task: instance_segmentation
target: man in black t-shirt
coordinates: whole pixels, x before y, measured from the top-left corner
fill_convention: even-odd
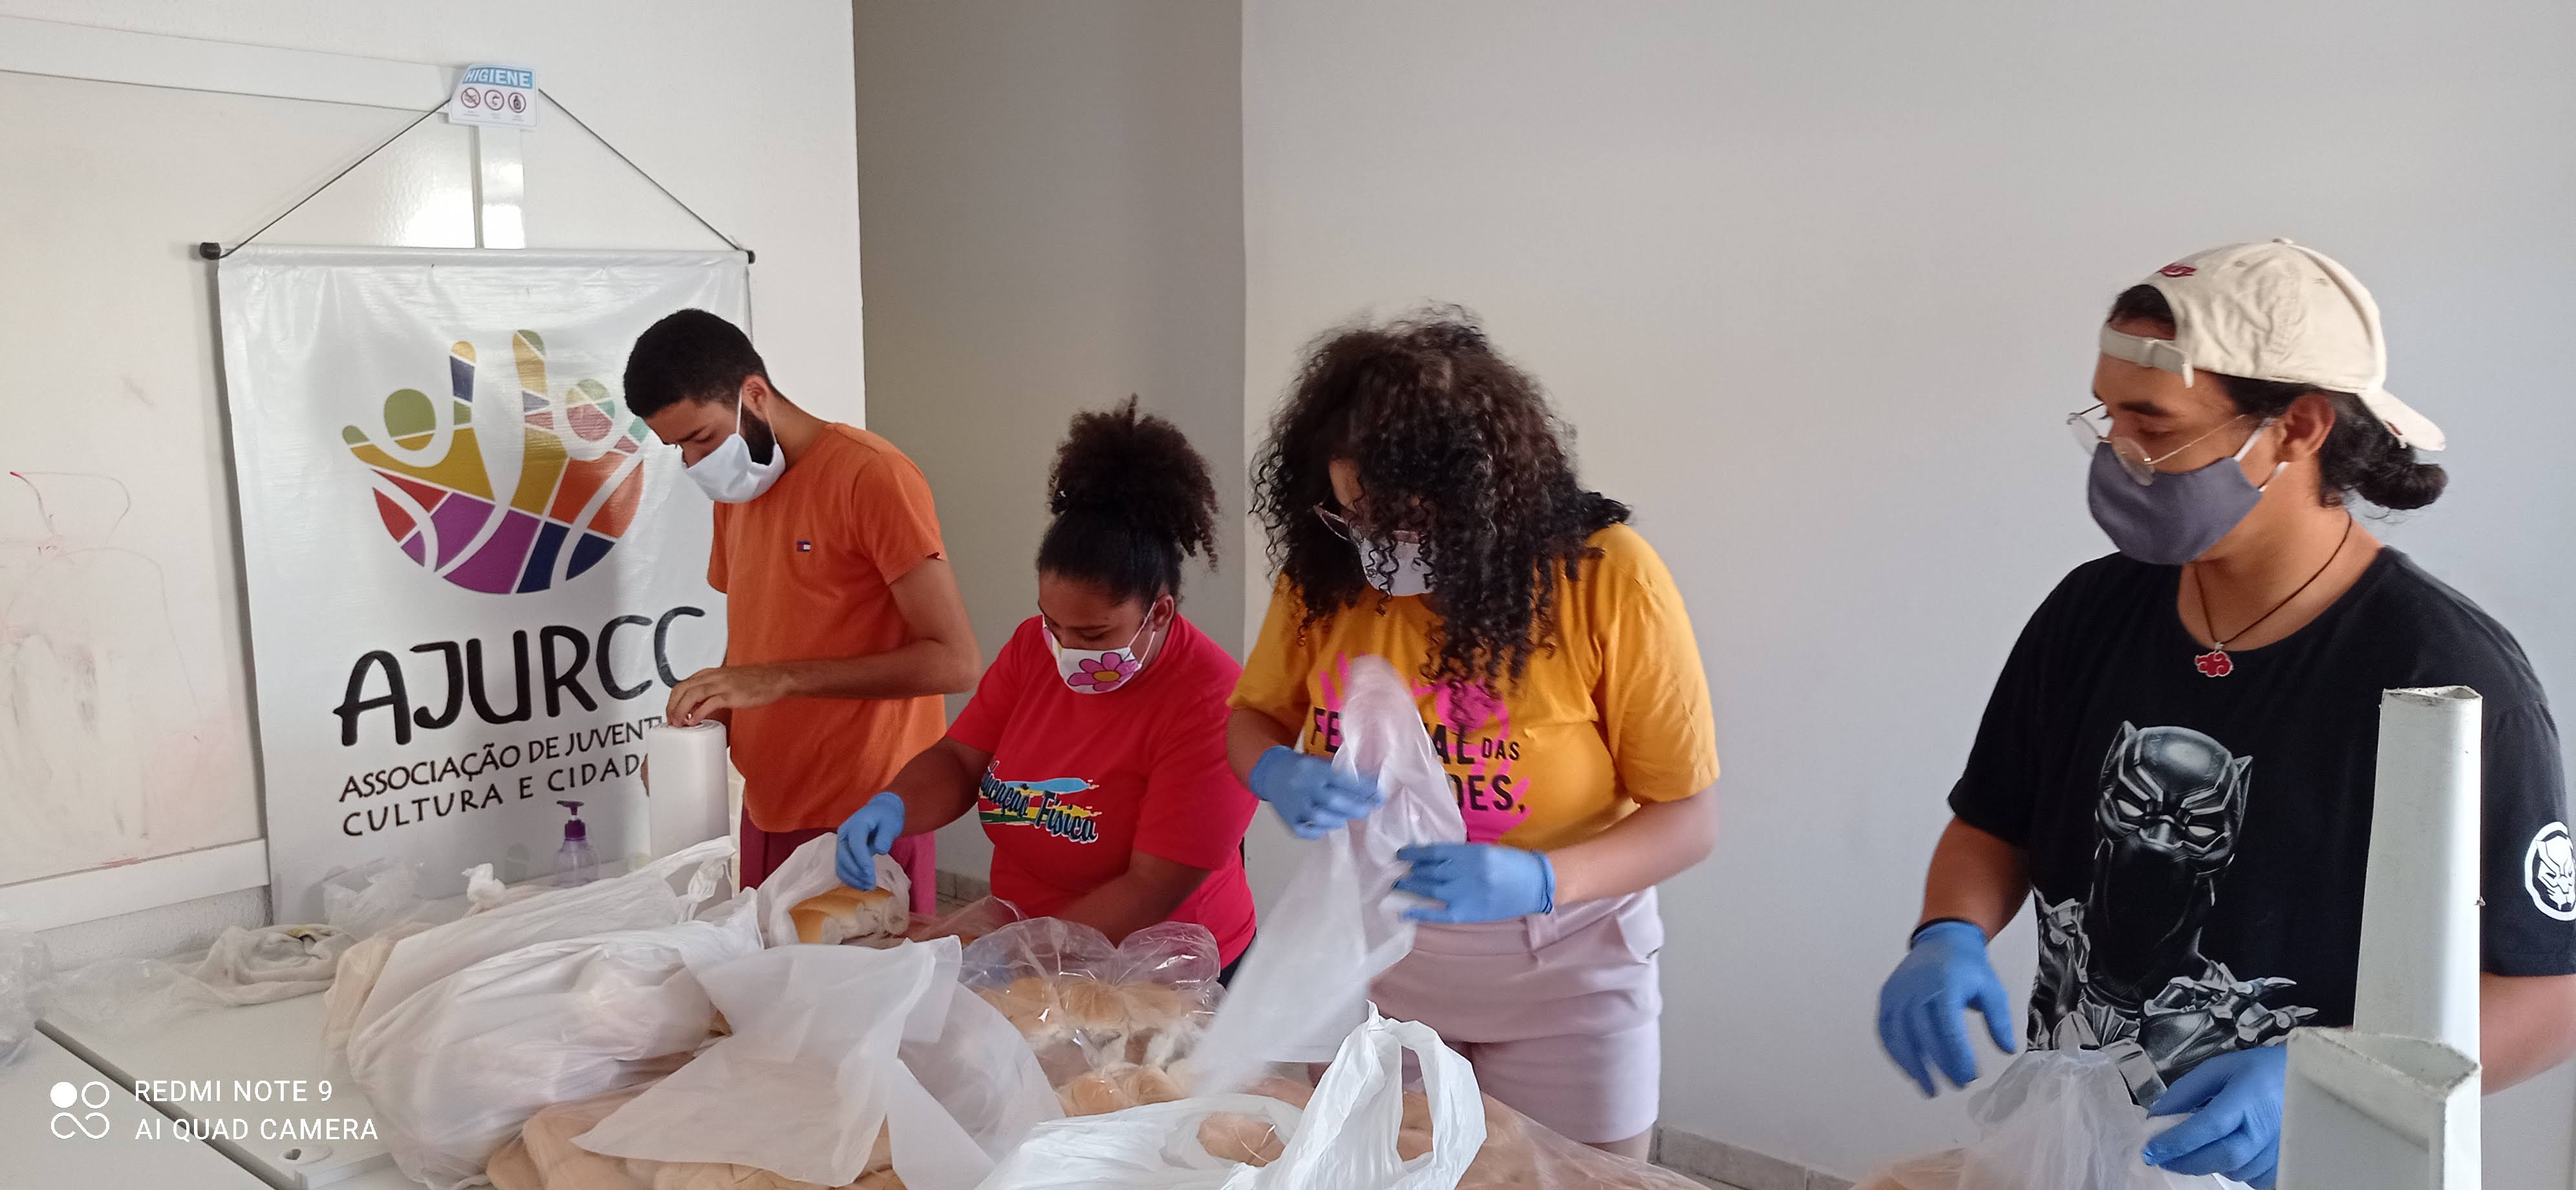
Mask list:
[[[2576,1048],[2576,857],[2571,857],[2558,734],[2531,666],[2509,634],[2475,605],[2372,536],[2344,507],[2351,497],[2396,510],[2430,504],[2446,476],[2415,453],[2443,445],[2438,428],[2384,390],[2385,358],[2375,304],[2348,272],[2319,253],[2281,241],[2223,247],[2170,265],[2120,297],[2102,334],[2093,407],[2069,421],[2093,458],[2088,498],[2118,552],[2070,573],[2033,616],[2007,660],[1950,803],[1955,817],[1935,851],[1915,943],[1882,992],[1879,1029],[1890,1054],[1930,1095],[1934,1068],[1962,1086],[1976,1076],[1962,1010],[1978,1009],[1999,1047],[2010,1051],[2008,998],[1986,957],[1986,942],[2030,899],[2039,918],[2040,968],[2026,1023],[2031,1045],[2111,1051],[2141,1104],[2190,1117],[2147,1144],[2146,1160],[2182,1174],[2218,1173],[2268,1187],[2276,1164],[2289,1031],[2352,1023],[2382,691],[2394,688],[2467,685],[2483,698],[2482,1041],[2485,1089],[2495,1091],[2555,1065]]]

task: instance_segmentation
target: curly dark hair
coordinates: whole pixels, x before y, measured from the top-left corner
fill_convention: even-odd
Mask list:
[[[2392,511],[2413,510],[2433,503],[2446,488],[2448,475],[2441,465],[2419,461],[2415,449],[2397,438],[2361,402],[2358,395],[2300,384],[2207,373],[2218,378],[2238,413],[2261,418],[2279,418],[2299,398],[2313,392],[2328,398],[2336,418],[2320,452],[2319,499],[2329,507],[2343,505],[2348,495]],[[2136,285],[2119,294],[2106,321],[2142,321],[2173,335],[2176,329],[2175,313],[2162,292],[2150,285]]]
[[[1166,590],[1179,596],[1183,556],[1197,556],[1212,568],[1217,564],[1217,498],[1207,464],[1172,422],[1141,413],[1133,395],[1112,410],[1077,413],[1059,450],[1049,481],[1051,521],[1042,538],[1037,561],[1040,571],[1097,583],[1115,600],[1153,600]]]
[[[1588,542],[1602,528],[1628,520],[1628,507],[1580,485],[1564,442],[1571,434],[1554,415],[1535,380],[1496,352],[1468,312],[1436,306],[1395,322],[1339,328],[1314,340],[1254,468],[1255,510],[1266,526],[1270,558],[1304,600],[1304,629],[1358,604],[1370,589],[1355,550],[1315,513],[1337,506],[1328,468],[1337,459],[1355,464],[1375,532],[1406,531],[1418,535],[1440,617],[1424,679],[1476,684],[1494,692],[1521,679],[1532,656],[1557,644],[1557,603],[1562,584],[1577,579],[1581,562],[1600,555]]]

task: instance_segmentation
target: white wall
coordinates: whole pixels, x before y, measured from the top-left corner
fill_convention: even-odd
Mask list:
[[[1239,531],[1243,355],[1237,6],[1137,0],[1067,4],[1026,0],[862,0],[856,5],[860,210],[874,229],[866,266],[868,368],[874,424],[927,471],[975,630],[988,660],[1034,608],[1033,557],[1046,520],[1046,474],[1072,413],[1140,395],[1143,408],[1174,420],[1211,464],[1226,514],[1222,571],[1189,573],[1183,612],[1228,648],[1242,635],[1239,592],[1248,561]],[[981,877],[989,868],[989,845],[971,817],[941,834],[941,867]]]
[[[2565,4],[2182,4],[2141,9],[2012,4],[1513,3],[1250,0],[1244,18],[1248,425],[1260,426],[1306,337],[1363,309],[1434,298],[1468,304],[1544,382],[1577,427],[1588,479],[1633,504],[1685,590],[1716,689],[1725,772],[1725,835],[1715,859],[1667,888],[1667,1122],[1848,1176],[1963,1133],[1957,1099],[1921,1104],[1877,1051],[1873,998],[1915,916],[1924,863],[1990,681],[2021,621],[2063,570],[2106,549],[2081,502],[2082,465],[2058,422],[2085,402],[2093,328],[2114,292],[2175,255],[2228,240],[2291,234],[2340,256],[2376,289],[2394,340],[2393,384],[2450,431],[2454,492],[2390,535],[2517,630],[2550,687],[2576,699],[2576,622],[2563,613],[2576,506],[2562,452],[2576,432],[2558,345],[2575,316],[2575,79],[2563,67],[2576,16]],[[2566,1071],[2489,1102],[2489,1185],[2566,1186],[2574,1084]],[[2029,985],[2027,925],[1998,945],[2008,983]]]
[[[175,636],[210,725],[184,740],[134,739],[136,750],[182,752],[202,768],[150,782],[145,793],[164,818],[215,823],[179,848],[258,835],[238,573],[206,269],[187,249],[203,238],[238,240],[409,119],[399,111],[5,74],[7,171],[0,174],[0,210],[10,213],[0,339],[35,375],[9,398],[14,432],[0,444],[0,467],[104,474],[132,491],[133,508],[118,536],[168,576]],[[760,253],[753,271],[758,338],[781,382],[830,416],[862,419],[856,200],[847,7],[821,0],[719,9],[667,0],[530,5],[265,2],[210,7],[129,0],[0,0],[1,15],[415,62],[501,61],[535,66],[546,89],[715,223]],[[468,135],[434,118],[269,233],[268,242],[471,244]],[[527,138],[528,242],[535,246],[708,247],[719,243],[566,121],[552,117]],[[257,889],[74,927],[47,936],[66,959],[169,950],[263,914]],[[0,820],[39,824],[12,843],[34,859],[0,867],[0,882],[63,870],[42,851],[60,808],[38,805],[51,790],[3,789]],[[199,42],[138,47],[130,60],[197,61]],[[22,714],[53,691],[0,690],[0,714]],[[14,544],[24,518],[0,500],[0,544]]]

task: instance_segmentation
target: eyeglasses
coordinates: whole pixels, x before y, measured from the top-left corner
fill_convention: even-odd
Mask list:
[[[1316,516],[1330,530],[1347,541],[1358,542],[1361,538],[1359,531],[1344,516],[1321,504],[1316,504],[1313,509]]]
[[[2124,472],[2140,486],[2152,485],[2157,475],[2156,464],[2172,459],[2212,436],[2251,416],[2239,414],[2163,455],[2149,456],[2136,439],[2110,436],[2111,423],[2105,404],[2098,403],[2085,409],[2071,414],[2065,420],[2079,449],[2089,455],[2107,443]],[[2272,419],[2263,418],[2232,458],[2240,461]]]

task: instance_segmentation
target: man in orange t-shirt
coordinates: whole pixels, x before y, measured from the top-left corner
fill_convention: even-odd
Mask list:
[[[972,689],[980,660],[921,471],[886,440],[858,428],[823,420],[789,402],[770,382],[764,363],[741,330],[707,311],[681,310],[649,327],[631,350],[624,376],[627,403],[665,443],[679,448],[691,478],[716,501],[708,582],[728,596],[725,664],[694,674],[672,689],[665,719],[682,726],[713,718],[727,723],[732,760],[745,777],[742,847],[743,885],[758,885],[797,845],[833,830],[887,785],[904,763],[943,735],[942,695]],[[913,879],[913,909],[928,913],[935,903],[930,837],[892,853]]]

